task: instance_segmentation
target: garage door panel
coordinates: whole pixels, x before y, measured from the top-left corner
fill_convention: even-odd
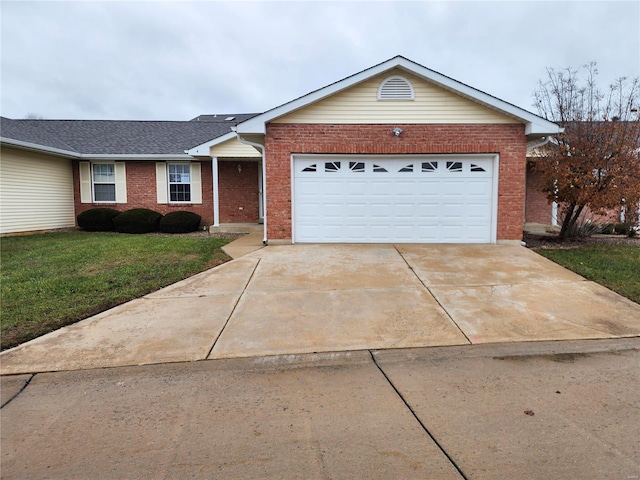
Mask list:
[[[464,159],[459,157],[450,159],[445,156],[437,159],[369,159],[365,158],[313,161],[294,162],[294,240],[298,242],[485,242],[491,242],[492,234],[493,158]],[[303,171],[313,166],[317,166],[316,171]]]

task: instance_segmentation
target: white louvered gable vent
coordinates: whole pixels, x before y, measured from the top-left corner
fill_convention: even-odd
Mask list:
[[[414,90],[410,81],[401,76],[391,76],[382,81],[378,90],[378,100],[414,100]]]

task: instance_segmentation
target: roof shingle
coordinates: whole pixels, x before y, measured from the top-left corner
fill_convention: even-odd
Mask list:
[[[257,114],[231,114],[227,115],[202,115],[190,121],[125,121],[103,120],[18,120],[1,118],[0,134],[3,138],[16,140],[50,148],[60,149],[79,154],[85,154],[160,155],[184,154],[185,150],[231,132],[232,126]],[[231,116],[234,120],[225,120]]]

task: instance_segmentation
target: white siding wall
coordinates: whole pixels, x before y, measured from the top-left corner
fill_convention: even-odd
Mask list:
[[[273,121],[275,123],[361,124],[416,123],[472,124],[501,123],[519,123],[518,121],[445,90],[400,70],[393,70],[364,82],[300,110]],[[381,81],[392,75],[401,75],[412,83],[415,93],[415,100],[376,100]]]
[[[71,227],[75,226],[75,218],[72,167],[71,160],[9,148],[2,148],[0,160],[0,234],[13,233]]]

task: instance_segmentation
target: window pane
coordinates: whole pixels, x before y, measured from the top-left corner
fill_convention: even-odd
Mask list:
[[[94,184],[94,193],[96,202],[115,202],[116,198],[115,191],[115,184]]]
[[[170,164],[168,172],[169,172],[169,183],[190,183],[190,165],[182,164]]]
[[[94,182],[103,183],[115,183],[114,164],[93,164],[93,178]]]
[[[190,184],[172,184],[169,186],[170,196],[170,201],[175,202],[190,202],[191,200],[190,188]]]

